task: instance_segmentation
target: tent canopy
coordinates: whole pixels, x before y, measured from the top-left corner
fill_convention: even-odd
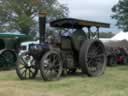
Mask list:
[[[111,38],[111,40],[117,41],[120,40],[118,41],[123,40],[127,40],[128,42],[128,32],[124,32],[122,31],[120,32]]]

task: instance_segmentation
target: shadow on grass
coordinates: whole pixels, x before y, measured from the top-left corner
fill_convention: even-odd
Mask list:
[[[78,78],[87,78],[89,77],[85,74],[80,73],[82,72],[77,72],[73,74],[69,74],[61,75],[60,80],[66,79],[69,78],[75,78],[73,77]],[[43,76],[42,78],[40,73],[38,73],[38,74],[34,80],[37,81],[44,81],[43,78]]]

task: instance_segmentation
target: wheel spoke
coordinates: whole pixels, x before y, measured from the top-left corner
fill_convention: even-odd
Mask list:
[[[100,51],[102,50],[98,50],[102,48],[99,46],[98,46],[95,51],[96,52]]]
[[[22,73],[22,77],[23,75],[25,78],[26,71],[25,69]]]
[[[25,62],[25,61],[21,56],[21,59],[25,66],[26,64],[27,66],[27,62]]]
[[[87,62],[88,66],[93,65],[91,63],[94,61],[91,59]]]
[[[97,53],[93,54],[95,53],[91,54],[90,56],[90,54],[86,57],[91,58],[96,58],[103,57],[104,56],[103,52],[102,54],[95,54]]]
[[[25,78],[27,78],[27,68],[25,71]]]
[[[22,59],[18,60],[18,65],[22,65],[25,66],[24,62],[22,61],[20,60]]]
[[[33,73],[30,67],[29,71],[33,74],[34,72]]]
[[[53,63],[54,66],[58,60],[59,59],[54,59],[52,63]]]
[[[21,70],[25,68],[24,66],[18,69],[20,69]]]
[[[30,67],[29,70],[29,78],[33,77],[30,75],[32,75],[31,72]]]
[[[87,58],[94,58],[94,55],[88,55]]]
[[[104,54],[100,54],[95,56],[97,57],[95,58],[100,57],[104,57]]]

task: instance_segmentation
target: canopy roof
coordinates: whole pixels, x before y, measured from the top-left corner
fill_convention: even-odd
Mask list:
[[[82,20],[71,18],[63,18],[65,19],[60,19],[53,21],[50,23],[51,27],[55,27],[66,28],[77,28],[90,27],[95,26],[96,27],[100,27],[109,28],[110,26],[110,24],[106,23],[96,22],[94,21]]]
[[[23,34],[19,34],[7,33],[0,33],[0,38],[22,38],[26,36]]]
[[[7,32],[9,33],[0,33],[0,39],[20,39],[22,41],[31,40],[33,38],[30,36],[28,36],[24,34],[15,33],[11,33]]]

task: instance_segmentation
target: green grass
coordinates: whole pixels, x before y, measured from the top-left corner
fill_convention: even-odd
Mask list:
[[[42,78],[37,78],[34,80],[27,80],[23,81],[19,80],[19,79],[16,74],[15,71],[7,71],[0,72],[0,96],[128,96],[128,66],[114,66],[116,67],[107,68],[105,73],[103,76],[92,78],[90,78],[86,76],[81,75],[62,77],[60,81],[46,82],[41,79]]]

